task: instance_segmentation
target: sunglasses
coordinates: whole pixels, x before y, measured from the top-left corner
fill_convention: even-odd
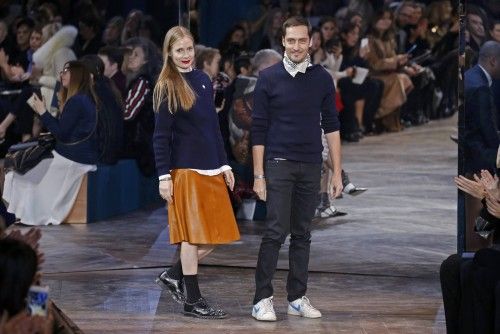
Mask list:
[[[60,75],[62,75],[70,71],[70,68],[68,67],[64,68],[60,73]]]

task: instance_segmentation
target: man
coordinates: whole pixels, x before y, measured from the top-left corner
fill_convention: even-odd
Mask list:
[[[466,71],[464,77],[465,112],[464,151],[465,164],[464,172],[467,177],[471,178],[473,174],[485,169],[493,173],[496,171],[496,157],[500,141],[498,134],[497,118],[493,95],[491,90],[492,80],[500,78],[500,43],[493,41],[485,42],[479,52],[478,64]],[[487,245],[485,241],[472,232],[473,223],[482,207],[481,201],[465,194],[466,220],[466,251],[476,250]]]
[[[465,115],[466,123],[464,147],[466,166],[466,173],[475,173],[483,169],[487,169],[493,172],[496,170],[496,157],[500,141],[499,140],[496,112],[490,87],[493,79],[500,79],[500,43],[493,41],[488,41],[481,48],[479,54],[478,64],[465,72],[465,81],[464,85],[465,93]]]
[[[331,192],[335,191],[335,197],[342,192],[341,167],[341,152],[338,120],[334,101],[335,91],[332,78],[322,66],[311,64],[309,53],[311,28],[307,20],[301,17],[290,17],[283,25],[283,34],[282,43],[285,49],[284,60],[260,72],[255,88],[253,118],[251,131],[254,171],[254,190],[262,201],[267,199],[267,210],[266,227],[260,248],[256,271],[256,290],[252,315],[255,319],[265,321],[275,321],[276,317],[272,303],[273,293],[272,280],[277,264],[279,250],[287,235],[291,233],[289,256],[290,269],[287,284],[288,314],[312,318],[321,318],[321,312],[312,306],[306,296],[310,245],[310,226],[318,199],[322,159],[321,126],[325,132],[332,160],[334,164],[334,173],[329,183]]]
[[[113,81],[121,94],[122,98],[126,95],[126,79],[125,75],[121,71],[123,60],[123,52],[117,47],[109,46],[105,46],[98,51],[99,58],[103,61],[104,65],[104,76],[105,76]]]

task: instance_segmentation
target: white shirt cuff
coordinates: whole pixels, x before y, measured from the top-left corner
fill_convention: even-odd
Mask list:
[[[171,175],[169,174],[165,174],[160,176],[159,177],[159,181],[160,181],[171,178]]]

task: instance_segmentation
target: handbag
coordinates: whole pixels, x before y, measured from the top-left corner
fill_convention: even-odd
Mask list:
[[[34,140],[14,145],[10,147],[4,161],[4,166],[5,172],[14,171],[22,175],[23,175],[40,163],[43,159],[53,158],[52,150],[56,147],[56,139],[52,134],[48,133],[39,136]],[[97,125],[97,117],[96,119],[96,123],[90,134],[84,138],[75,142],[67,143],[60,141],[59,142],[64,145],[70,145],[70,146],[79,144],[91,138],[96,131]]]
[[[13,171],[23,175],[45,159],[53,158],[52,150],[55,148],[55,138],[50,134],[40,135],[36,140],[14,145],[10,147],[4,161],[4,168],[6,172]]]

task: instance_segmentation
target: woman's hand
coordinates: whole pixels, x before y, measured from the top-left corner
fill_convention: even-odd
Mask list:
[[[226,184],[229,188],[232,192],[233,191],[235,182],[234,175],[232,171],[231,170],[227,170],[223,172],[224,179]]]
[[[46,111],[45,100],[43,96],[41,100],[36,93],[33,93],[32,98],[32,104],[31,106],[34,111],[38,114],[40,115],[44,114],[47,110]]]
[[[399,66],[404,65],[407,63],[408,59],[408,55],[406,54],[400,54],[396,56],[396,59]]]
[[[167,201],[168,204],[171,204],[173,199],[173,184],[171,179],[167,179],[169,180],[161,180],[159,183],[159,191],[160,195],[163,199]]]

